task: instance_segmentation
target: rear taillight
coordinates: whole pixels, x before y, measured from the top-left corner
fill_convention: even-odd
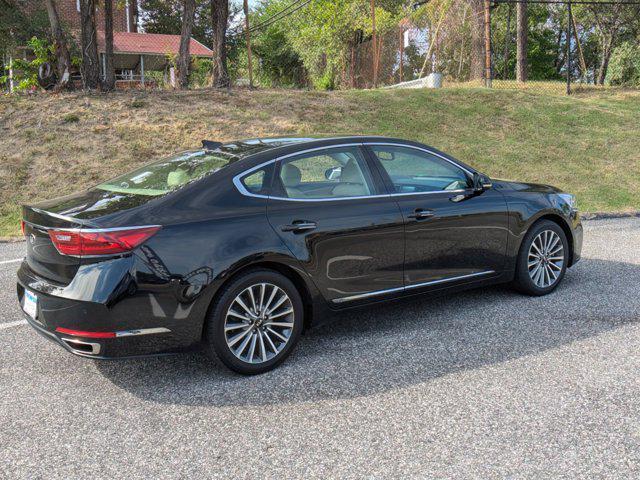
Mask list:
[[[82,256],[97,255],[111,255],[129,252],[147,240],[159,230],[160,226],[147,226],[145,227],[135,227],[119,229],[79,229],[67,230],[61,229],[49,230],[49,235],[57,250],[64,255]]]

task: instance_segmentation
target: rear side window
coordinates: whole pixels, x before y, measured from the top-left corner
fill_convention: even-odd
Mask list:
[[[169,157],[103,183],[94,188],[119,193],[123,193],[152,196],[159,196],[170,192],[218,171],[239,158],[234,155],[219,151],[209,151],[202,150],[185,152]]]
[[[402,146],[378,145],[372,145],[371,148],[389,177],[394,187],[395,193],[416,193],[449,190],[458,190],[468,188],[470,180],[466,173],[459,167],[444,159],[424,151]]]
[[[280,189],[285,197],[295,199],[325,199],[368,196],[374,194],[375,189],[365,160],[359,147],[340,147],[314,151],[281,161],[279,172],[279,179]]]
[[[242,182],[244,186],[249,192],[258,194],[263,191],[264,187],[265,179],[265,170],[258,170],[258,171],[247,176],[242,179]]]
[[[274,169],[274,164],[270,163],[262,168],[249,173],[240,178],[240,182],[245,190],[249,193],[259,195],[269,195],[272,177]]]

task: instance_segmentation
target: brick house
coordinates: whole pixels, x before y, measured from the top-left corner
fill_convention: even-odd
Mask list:
[[[123,87],[133,84],[145,86],[145,71],[165,71],[172,85],[175,81],[175,75],[173,69],[169,67],[169,58],[178,56],[180,40],[180,35],[154,34],[143,33],[138,31],[139,20],[137,0],[113,1],[114,55],[114,66],[116,70],[117,87]],[[80,30],[80,0],[58,0],[59,15],[63,23],[72,31]],[[104,32],[102,28],[104,24],[103,7],[99,6],[96,13],[96,20],[98,43],[98,51],[101,58],[104,72],[104,57],[105,49]],[[213,51],[191,37],[190,46],[190,53],[191,57],[211,58]]]
[[[114,57],[114,65],[116,72],[116,86],[120,88],[131,86],[148,86],[153,83],[144,73],[151,71],[164,71],[166,80],[175,85],[175,75],[169,59],[178,55],[180,40],[180,35],[152,34],[140,32],[137,0],[113,1]],[[80,0],[57,0],[56,4],[61,23],[75,36],[79,36],[81,26],[80,7]],[[99,1],[96,13],[96,23],[98,43],[98,53],[101,59],[102,73],[104,75],[105,55],[105,44],[103,7]],[[213,51],[191,37],[190,44],[190,54],[192,58],[211,58]],[[22,7],[27,11],[42,7],[40,3],[26,0]],[[22,48],[24,59],[29,56],[28,49]],[[81,81],[77,73],[71,77]],[[10,73],[10,91],[13,86]]]
[[[127,0],[126,2],[116,1],[113,2],[113,24],[114,32],[138,32],[138,13],[137,2]],[[80,0],[57,0],[56,4],[58,9],[58,13],[61,20],[67,27],[73,30],[78,30],[81,28],[80,17]],[[96,24],[99,30],[104,24],[103,8],[98,8],[96,15]]]

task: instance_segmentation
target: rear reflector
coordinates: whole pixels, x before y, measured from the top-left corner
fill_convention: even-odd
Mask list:
[[[49,235],[57,250],[64,255],[82,256],[97,255],[111,255],[129,252],[147,240],[159,230],[160,226],[147,226],[145,227],[135,227],[119,229],[99,229],[49,230]]]
[[[21,220],[21,228],[22,236],[25,236],[25,224],[24,220]]]
[[[89,338],[116,338],[116,332],[97,332],[81,331],[69,329],[61,327],[57,327],[56,332],[68,335]]]

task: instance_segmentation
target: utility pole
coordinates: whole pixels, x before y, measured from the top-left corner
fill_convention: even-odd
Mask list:
[[[243,7],[245,19],[245,27],[247,48],[248,58],[248,66],[249,84],[250,88],[253,88],[252,58],[251,44],[251,40],[249,26],[249,15],[248,0],[243,0]]]
[[[375,0],[371,0],[372,29],[372,50],[373,54],[372,57],[373,79],[373,87],[376,88],[377,86],[377,39],[376,30],[375,7]]]
[[[490,23],[491,19],[490,14],[490,0],[484,0],[484,25],[485,47],[485,86],[490,89],[492,85],[491,51],[491,32]]]
[[[571,31],[573,18],[572,13],[572,7],[571,0],[569,0],[567,4],[568,8],[567,34],[566,36],[567,40],[566,55],[566,82],[567,80],[566,91],[567,95],[571,95],[571,80],[570,76],[571,64],[571,38],[572,34]]]

